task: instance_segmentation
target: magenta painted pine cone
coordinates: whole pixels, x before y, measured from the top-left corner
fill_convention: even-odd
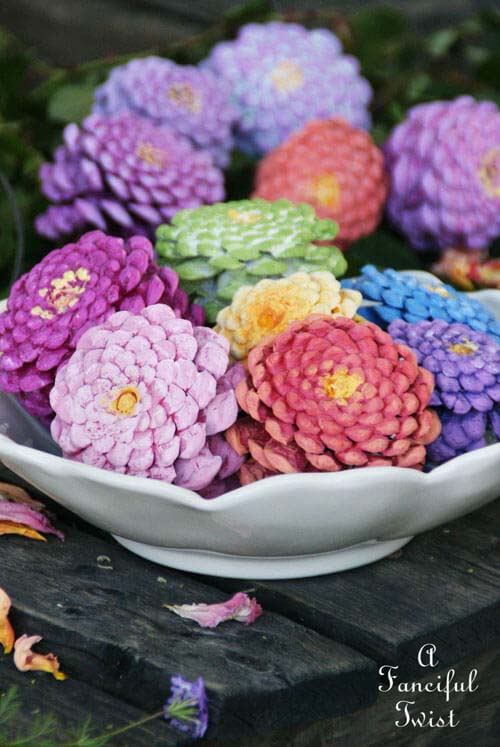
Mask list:
[[[500,233],[500,112],[495,104],[487,101],[477,102],[472,97],[464,96],[450,102],[439,101],[414,107],[410,110],[405,121],[395,128],[384,148],[387,166],[391,179],[391,188],[387,205],[388,214],[392,222],[409,240],[415,248],[423,250],[459,246],[470,249],[485,249]]]
[[[241,472],[243,483],[267,474],[315,471],[333,471],[362,466],[392,466],[422,468],[426,454],[425,446],[440,434],[439,418],[428,407],[434,384],[432,374],[417,365],[416,357],[406,346],[395,343],[389,335],[371,323],[358,324],[350,319],[313,315],[304,320],[290,324],[286,331],[273,338],[269,338],[252,350],[248,358],[248,377],[237,385],[236,394],[240,406],[250,417],[238,421],[226,434],[228,442],[241,455],[249,453],[254,461]]]
[[[210,440],[234,423],[238,409],[233,386],[232,372],[227,373],[229,361],[229,342],[207,327],[193,327],[189,321],[177,318],[168,306],[157,304],[144,309],[138,314],[122,311],[112,315],[105,323],[90,329],[80,338],[76,350],[66,365],[59,370],[51,395],[51,402],[56,414],[51,427],[52,435],[67,457],[91,465],[125,474],[154,478],[195,490],[205,489],[215,478],[228,478],[228,466],[237,470],[241,462],[236,458],[230,465],[225,453],[221,455],[219,439]]]
[[[232,126],[236,117],[236,112],[229,103],[229,88],[222,78],[209,71],[191,66],[179,65],[168,59],[153,56],[133,60],[112,70],[106,82],[95,90],[94,113],[109,115],[124,111],[130,111],[159,125],[166,126],[190,140],[195,148],[209,151],[218,167],[227,167],[229,160],[229,154],[233,145]]]
[[[126,241],[94,230],[82,236],[78,241],[51,252],[28,273],[22,276],[12,287],[6,311],[0,315],[0,388],[17,395],[22,405],[33,415],[46,420],[53,414],[49,401],[49,395],[57,370],[70,356],[82,334],[91,327],[104,321],[114,312],[124,308],[138,314],[147,305],[163,303],[173,307],[177,316],[185,316],[197,324],[203,324],[204,314],[200,306],[189,306],[186,293],[180,288],[177,274],[170,267],[158,268],[155,263],[152,245],[146,237],[136,236]]]
[[[171,130],[156,125],[131,113],[123,113],[112,116],[91,115],[79,127],[73,123],[64,129],[64,144],[55,151],[54,162],[44,164],[40,171],[43,193],[54,204],[36,219],[36,229],[42,235],[54,240],[88,227],[112,231],[121,235],[143,234],[153,238],[157,226],[173,217],[180,209],[197,207],[224,199],[223,175],[206,152],[194,150],[189,142]]]

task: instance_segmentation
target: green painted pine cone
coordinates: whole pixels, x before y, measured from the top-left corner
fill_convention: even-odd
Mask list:
[[[280,277],[299,271],[328,270],[337,277],[345,272],[347,264],[342,252],[334,246],[319,246],[313,242],[332,241],[337,234],[338,226],[334,221],[318,219],[312,207],[304,204],[296,205],[284,199],[272,203],[261,199],[253,199],[222,203],[179,211],[172,220],[171,225],[162,225],[158,228],[156,249],[161,259],[176,270],[184,287],[190,295],[205,307],[209,321],[214,321],[218,311],[230,303],[236,290],[243,285],[253,285],[264,277]]]

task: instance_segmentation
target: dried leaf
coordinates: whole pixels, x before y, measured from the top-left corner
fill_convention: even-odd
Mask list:
[[[3,647],[5,654],[9,654],[12,650],[14,644],[15,636],[14,631],[8,619],[11,606],[11,602],[10,598],[4,590],[0,587],[0,643]]]
[[[222,622],[229,620],[234,620],[249,625],[258,617],[262,614],[262,608],[254,598],[250,598],[246,593],[238,592],[232,598],[225,602],[213,604],[205,604],[205,603],[185,605],[163,605],[168,609],[181,617],[193,620],[203,627],[214,628]]]
[[[44,504],[32,498],[31,497],[28,492],[19,486],[14,485],[7,483],[0,482],[0,500],[4,499],[8,501],[28,506],[39,511],[43,511],[45,508]]]
[[[32,651],[32,646],[38,643],[42,640],[42,636],[31,636],[23,635],[15,641],[14,648],[14,663],[18,670],[22,672],[31,671],[42,671],[47,672],[53,675],[55,679],[60,680],[66,679],[66,675],[58,670],[60,665],[56,656],[51,653],[44,655]]]

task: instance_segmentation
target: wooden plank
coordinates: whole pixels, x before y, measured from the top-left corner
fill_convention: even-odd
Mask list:
[[[500,563],[499,542],[494,529],[500,525],[500,500],[482,511],[418,537],[394,556],[367,567],[334,575],[301,580],[251,583],[265,605],[325,635],[347,643],[380,663],[398,664],[406,671],[416,671],[416,653],[423,642],[432,641],[438,645],[440,660],[451,664],[500,640],[500,586],[498,582]],[[225,579],[213,579],[214,583],[230,591],[236,583]]]
[[[178,672],[191,679],[203,674],[208,686],[213,734],[223,738],[273,730],[347,712],[368,705],[376,695],[376,668],[367,658],[346,647],[268,611],[250,627],[232,622],[215,630],[206,630],[162,608],[162,604],[222,601],[227,595],[182,573],[167,570],[137,558],[114,543],[70,529],[65,543],[50,541],[47,545],[12,537],[2,537],[0,583],[12,597],[14,605],[12,621],[17,633],[42,634],[47,647],[58,655],[70,675],[146,711],[161,706],[168,689],[169,677]],[[99,568],[98,556],[109,556],[111,569]]]
[[[224,747],[314,747],[421,747],[469,747],[474,744],[483,747],[498,747],[498,736],[500,732],[500,679],[498,675],[500,664],[500,653],[497,648],[485,652],[479,656],[464,660],[455,667],[455,682],[467,682],[471,669],[477,669],[477,679],[478,689],[471,693],[452,693],[448,706],[443,694],[429,693],[416,694],[412,712],[416,714],[423,711],[429,715],[444,715],[453,707],[457,726],[453,728],[423,727],[397,727],[394,722],[402,717],[395,707],[398,700],[413,697],[394,693],[381,693],[372,706],[354,713],[319,722],[304,728],[295,729],[247,740],[243,744],[234,742],[225,743]],[[436,681],[435,674],[415,680],[421,683],[431,680]]]
[[[101,56],[137,52],[147,49],[164,49],[168,43],[179,40],[199,31],[220,20],[221,14],[236,5],[230,0],[192,0],[188,3],[176,0],[86,0],[3,0],[0,4],[0,21],[23,41],[37,49],[43,58],[61,65],[74,64]],[[392,0],[391,6],[403,12],[419,29],[431,31],[475,14],[479,8],[491,6],[491,0],[456,0],[452,3],[437,4],[434,0]],[[284,13],[304,12],[308,10],[331,9],[331,0],[303,0],[299,3],[288,0],[271,0],[269,6],[277,12]],[[351,17],[367,7],[367,0],[337,0],[334,9]],[[387,5],[387,0],[371,0],[370,6]]]
[[[83,724],[90,715],[92,722],[92,733],[101,735],[147,716],[153,709],[146,713],[87,684],[71,679],[58,683],[51,676],[38,673],[21,673],[15,670],[11,658],[0,656],[0,697],[13,685],[18,687],[21,704],[21,709],[15,719],[15,726],[18,736],[25,731],[29,733],[35,717],[42,715],[52,715],[61,726],[71,729]],[[135,729],[111,743],[120,747],[151,747],[157,744],[166,747],[182,747],[193,742],[167,724],[161,719],[157,719]],[[58,733],[58,742],[62,741],[62,735]]]

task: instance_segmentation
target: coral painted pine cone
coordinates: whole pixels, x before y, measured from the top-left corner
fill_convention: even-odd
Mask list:
[[[395,343],[390,336],[371,323],[358,324],[350,319],[313,315],[304,320],[290,324],[285,332],[258,345],[248,356],[248,377],[237,385],[236,394],[240,407],[250,416],[237,422],[226,435],[228,441],[239,454],[251,454],[252,459],[243,467],[240,476],[243,484],[270,474],[315,471],[333,471],[362,466],[396,466],[422,469],[426,455],[426,446],[440,434],[440,423],[435,413],[427,407],[435,385],[432,374],[417,365],[416,357],[406,346]]]

